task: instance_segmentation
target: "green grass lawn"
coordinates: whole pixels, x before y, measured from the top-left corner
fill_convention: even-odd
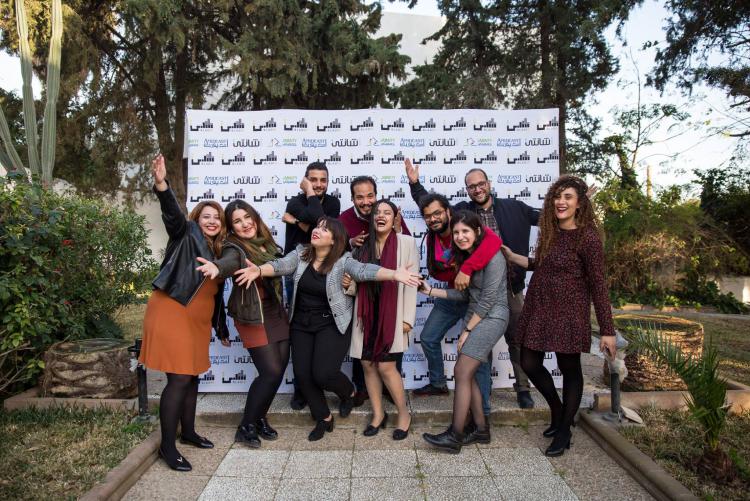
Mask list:
[[[677,317],[701,323],[704,329],[705,343],[713,342],[718,350],[721,361],[720,366],[721,374],[725,377],[732,379],[738,382],[750,385],[750,319],[746,316],[715,316],[703,315],[691,312],[656,312],[652,315]],[[622,312],[629,314],[633,314],[644,317],[651,316],[646,312]],[[595,323],[595,319],[592,314],[592,322]]]
[[[746,500],[750,491],[750,471],[747,466],[750,462],[750,441],[746,439],[750,433],[750,413],[729,416],[726,427],[721,437],[721,447],[736,458],[735,464],[739,465],[740,474],[734,481],[724,484],[716,483],[713,478],[698,471],[695,465],[702,452],[703,435],[702,428],[685,411],[665,410],[649,407],[638,410],[646,426],[628,426],[620,428],[620,433],[663,467],[674,477],[701,499],[714,500]]]
[[[142,336],[143,319],[146,309],[146,303],[139,303],[126,306],[120,309],[113,317],[115,321],[122,329],[124,334],[124,338],[131,341]]]
[[[77,499],[104,477],[109,470],[121,462],[132,448],[156,428],[154,424],[129,423],[133,414],[109,410],[56,408],[44,410],[0,411],[0,499]]]

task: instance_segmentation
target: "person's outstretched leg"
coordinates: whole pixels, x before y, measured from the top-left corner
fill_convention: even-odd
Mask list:
[[[264,418],[271,404],[283,377],[288,359],[289,345],[287,340],[248,349],[259,374],[253,381],[248,391],[245,408],[241,425],[255,424],[259,419]]]
[[[544,432],[546,436],[548,430],[556,430],[562,417],[562,403],[554,385],[554,382],[550,373],[543,365],[545,352],[532,350],[524,346],[521,349],[521,365],[523,370],[537,389],[545,399],[550,409],[551,415],[551,425],[549,429]]]
[[[190,466],[177,450],[176,443],[177,426],[183,413],[186,395],[190,391],[194,376],[190,375],[167,373],[167,384],[161,394],[159,411],[161,428],[161,441],[160,450],[166,462],[172,467],[185,464],[189,470]]]
[[[557,353],[557,362],[563,376],[563,399],[562,413],[560,425],[560,430],[568,430],[573,424],[575,416],[578,411],[582,399],[583,387],[583,377],[581,365],[581,358],[580,354],[571,354]]]

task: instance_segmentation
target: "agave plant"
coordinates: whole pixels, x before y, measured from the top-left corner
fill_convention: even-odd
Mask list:
[[[704,432],[704,452],[698,464],[703,469],[709,471],[714,478],[728,480],[735,475],[734,466],[730,458],[720,447],[720,436],[725,425],[730,405],[726,402],[727,386],[726,380],[718,374],[718,351],[710,341],[699,357],[687,355],[665,335],[652,327],[640,325],[629,328],[628,339],[631,343],[629,348],[654,357],[658,362],[663,364],[683,380],[687,387],[686,403],[690,414],[701,426]]]
[[[37,123],[32,86],[32,56],[28,38],[28,31],[25,8],[23,0],[15,0],[15,7],[21,64],[24,123],[28,153],[29,173],[47,185],[51,184],[55,157],[56,119],[56,109],[59,92],[61,51],[63,24],[61,0],[51,0],[51,33],[49,55],[47,67],[46,103],[44,113],[41,146],[41,161],[39,153],[39,144]],[[4,112],[0,108],[0,136],[5,150],[0,152],[0,162],[9,172],[14,171],[27,172],[22,160],[14,148],[8,124]]]

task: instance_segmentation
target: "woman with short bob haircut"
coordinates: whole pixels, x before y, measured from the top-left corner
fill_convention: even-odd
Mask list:
[[[463,291],[433,288],[425,280],[419,290],[430,296],[469,303],[464,322],[464,326],[457,343],[458,358],[454,367],[455,386],[452,425],[445,432],[438,434],[422,434],[425,441],[442,450],[452,453],[458,453],[464,445],[490,442],[490,431],[484,415],[481,392],[474,376],[481,363],[491,361],[492,349],[504,334],[508,324],[509,314],[507,295],[507,265],[502,253],[497,252],[483,268],[473,273],[468,288]],[[457,270],[476,251],[484,238],[485,230],[478,215],[472,211],[458,211],[451,220],[452,248]],[[473,417],[474,430],[464,436],[464,431],[469,414]]]
[[[290,331],[293,348],[292,357],[295,377],[303,394],[309,403],[311,413],[317,424],[307,438],[311,441],[318,440],[333,429],[334,421],[325,399],[324,390],[336,393],[340,399],[339,416],[347,418],[353,407],[354,386],[339,369],[350,346],[354,299],[346,294],[342,282],[344,273],[348,273],[355,281],[397,281],[413,287],[419,284],[419,274],[401,267],[396,270],[356,261],[346,249],[348,237],[343,224],[335,218],[322,217],[312,232],[310,245],[301,245],[284,257],[259,266],[247,261],[248,267],[238,271],[237,284],[247,286],[259,276],[267,277],[293,275],[295,284],[290,310]]]

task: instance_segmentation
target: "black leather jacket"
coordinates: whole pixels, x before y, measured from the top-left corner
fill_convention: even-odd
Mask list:
[[[197,223],[187,220],[181,211],[174,193],[171,188],[164,191],[154,190],[160,202],[162,216],[169,239],[159,273],[152,283],[154,288],[161,290],[183,305],[187,305],[195,295],[205,280],[204,275],[195,269],[201,264],[195,258],[202,257],[208,260],[214,260],[214,255]],[[221,281],[216,295],[212,323],[218,338],[223,339],[229,337],[226,320],[223,296],[225,283]]]
[[[256,325],[264,323],[264,313],[263,304],[256,281],[252,282],[249,288],[238,285],[233,280],[233,287],[227,305],[229,314],[234,320],[246,324]],[[219,278],[230,278],[234,280],[233,273],[246,266],[245,261],[247,256],[244,250],[232,242],[224,241],[221,258],[213,261],[219,270]],[[274,281],[280,281],[279,277],[267,278],[262,279],[266,291],[274,291]],[[270,293],[271,303],[276,307],[281,308],[281,306],[273,293]]]

